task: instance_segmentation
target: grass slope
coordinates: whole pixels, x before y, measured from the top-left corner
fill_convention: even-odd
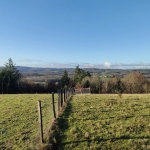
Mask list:
[[[7,95],[0,95],[0,124],[0,130],[1,134],[0,139],[0,149],[22,150],[26,150],[26,149],[30,150],[37,149],[38,147],[38,118],[37,101],[40,100],[42,101],[43,124],[44,131],[48,128],[50,124],[50,120],[52,120],[53,116],[51,103],[52,99],[51,98],[51,94],[23,94],[9,95],[5,94]]]
[[[138,95],[124,95],[120,98],[116,95],[110,95],[78,95],[74,96],[72,100],[70,101],[66,110],[63,116],[58,120],[60,125],[57,131],[56,141],[59,148],[59,150],[66,150],[70,149],[79,150],[89,150],[87,149],[96,150],[112,150],[110,149],[117,150],[150,150],[150,94]]]

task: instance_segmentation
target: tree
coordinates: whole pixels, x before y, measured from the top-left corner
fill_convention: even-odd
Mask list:
[[[11,58],[7,60],[9,61],[5,64],[5,68],[1,70],[3,71],[0,72],[0,82],[1,82],[3,87],[2,88],[3,91],[1,92],[8,93],[15,93],[17,92],[17,88],[19,88],[19,81],[21,77],[21,75],[17,69],[15,68],[15,64],[13,62]]]
[[[81,84],[83,88],[89,88],[90,86],[90,77],[84,77],[82,80]]]
[[[84,70],[79,68],[79,64],[78,66],[76,66],[74,73],[74,79],[75,83],[80,83],[81,84],[82,79],[87,76],[90,77],[91,75],[88,70],[86,73]]]
[[[91,79],[90,83],[91,91],[93,90],[94,91],[97,93],[100,93],[98,94],[102,93],[102,81],[100,77],[98,76],[93,76]]]
[[[124,91],[124,85],[120,78],[120,77],[115,76],[115,77],[107,81],[105,81],[104,86],[105,84],[105,89],[107,93],[113,93],[121,95]]]
[[[145,92],[143,86],[147,86],[145,85],[149,83],[148,82],[146,78],[139,72],[133,72],[125,76],[124,77],[122,80],[124,82],[125,88],[125,92],[128,93],[143,93]],[[147,90],[147,87],[146,88]]]
[[[61,79],[61,83],[62,87],[67,86],[68,86],[70,82],[70,78],[68,76],[68,72],[65,70],[63,75]]]

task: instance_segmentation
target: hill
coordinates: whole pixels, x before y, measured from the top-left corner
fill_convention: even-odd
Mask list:
[[[53,80],[57,79],[58,80],[62,77],[64,70],[67,70],[69,76],[72,77],[73,77],[74,73],[74,68],[46,68],[32,67],[16,66],[16,67],[20,72],[23,76],[24,78],[30,81],[37,82],[45,82],[45,80],[49,79]],[[92,75],[98,75],[102,77],[103,78],[110,78],[117,75],[118,76],[123,76],[132,72],[136,72],[137,71],[141,72],[144,76],[150,78],[150,69],[117,69],[107,69],[89,68],[81,68],[85,70],[85,71],[89,71]],[[4,67],[0,67],[1,70]]]

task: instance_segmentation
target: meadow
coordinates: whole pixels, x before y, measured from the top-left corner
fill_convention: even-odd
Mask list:
[[[51,103],[52,101],[51,94],[11,94],[3,94],[5,95],[0,95],[0,132],[0,149],[22,150],[26,150],[26,149],[30,150],[38,149],[39,145],[38,146],[39,141],[38,136],[38,117],[37,100],[41,100],[42,105],[43,123],[44,134],[44,138],[48,138],[46,136],[47,131],[50,126],[53,119],[52,105]],[[57,95],[56,98],[57,100]],[[57,106],[56,109],[57,111]]]
[[[66,150],[70,149],[79,150],[112,150],[150,150],[150,94],[123,94],[121,98],[116,94],[104,94],[98,95],[94,94],[92,95],[77,95],[73,96],[69,102],[65,112],[58,120],[58,127],[56,131],[55,142],[55,146],[60,150]]]

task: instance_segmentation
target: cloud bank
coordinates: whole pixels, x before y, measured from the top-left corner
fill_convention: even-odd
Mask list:
[[[41,60],[37,60],[23,59],[24,60],[19,60],[15,61],[17,66],[23,66],[34,67],[51,68],[75,68],[78,64],[80,67],[81,68],[91,68],[108,69],[150,69],[150,63],[142,63],[144,62],[132,63],[127,64],[125,63],[115,63],[107,62],[107,61],[103,63],[90,63],[76,62],[72,63],[72,62],[61,63],[55,62],[45,62]]]

